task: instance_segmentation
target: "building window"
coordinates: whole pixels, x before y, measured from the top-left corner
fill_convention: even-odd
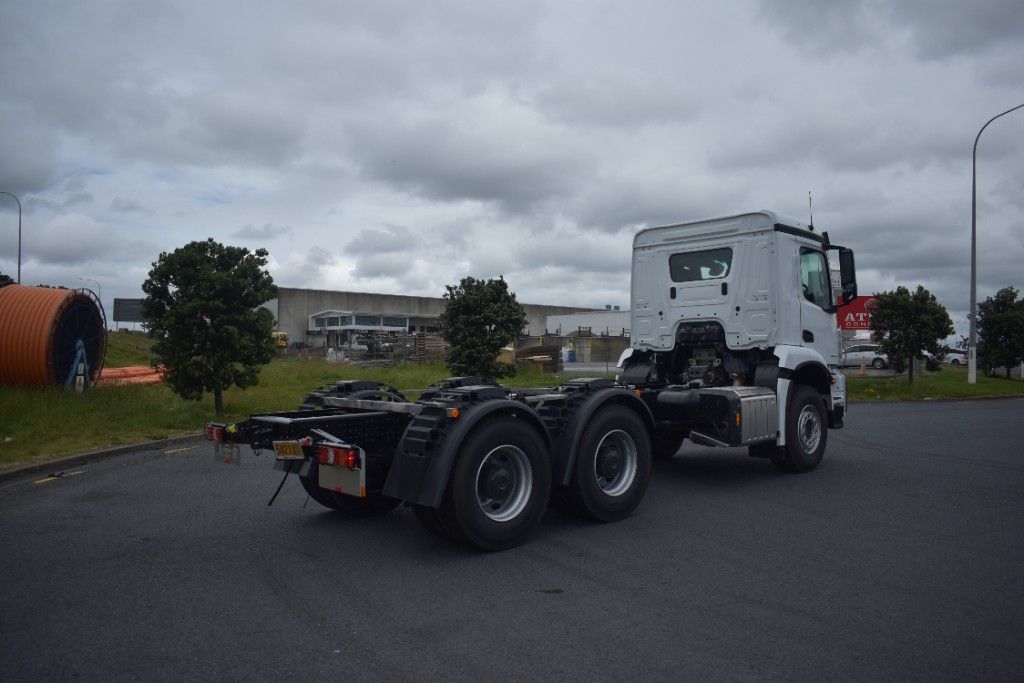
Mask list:
[[[338,327],[340,323],[339,322],[339,317],[335,316],[327,317],[327,327]]]
[[[383,326],[388,327],[396,327],[407,328],[407,318],[399,317],[387,316],[383,316]]]
[[[314,328],[324,328],[326,325],[326,318],[314,318]]]
[[[371,326],[376,327],[380,325],[380,318],[377,316],[355,315],[355,324],[359,326]]]

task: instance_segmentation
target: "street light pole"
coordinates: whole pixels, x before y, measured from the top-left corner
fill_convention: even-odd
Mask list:
[[[22,207],[19,198],[15,195],[9,192],[4,191],[0,191],[0,194],[7,195],[15,199],[18,205],[18,249],[17,284],[20,285],[21,265],[21,245]]]
[[[1024,108],[1024,104],[1020,104],[989,119],[980,129],[975,139],[972,156],[972,189],[971,262],[970,315],[970,333],[968,351],[968,384],[975,384],[977,380],[977,328],[976,324],[977,310],[976,238],[976,158],[978,142],[983,131],[995,120],[1018,109]]]
[[[101,287],[100,282],[94,279],[82,277],[77,278],[81,281],[91,282],[97,285],[97,297],[102,301]]]

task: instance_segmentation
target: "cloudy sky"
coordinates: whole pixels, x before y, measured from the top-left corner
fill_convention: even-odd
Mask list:
[[[159,253],[205,237],[270,251],[274,281],[283,286],[434,295],[463,276],[505,276],[523,302],[574,305],[628,304],[630,238],[642,226],[769,208],[806,220],[808,190],[813,191],[815,224],[856,251],[862,293],[924,283],[948,307],[962,332],[969,299],[971,153],[975,135],[986,119],[1024,101],[1024,16],[1018,0],[739,0],[722,3],[674,1],[348,2],[340,0],[278,3],[7,0],[0,7],[0,189],[20,195],[24,208],[22,282],[98,287],[109,315],[113,297],[141,297],[140,284]],[[978,148],[979,293],[982,298],[1009,284],[1024,288],[1024,116],[1022,109],[989,126]],[[16,204],[0,195],[0,273],[16,272]]]

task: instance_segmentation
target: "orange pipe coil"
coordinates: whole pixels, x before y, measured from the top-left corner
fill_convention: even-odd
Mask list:
[[[0,288],[0,384],[15,384],[33,386],[64,385],[76,357],[76,342],[80,339],[84,344],[89,365],[89,384],[93,383],[101,372],[105,349],[105,316],[100,302],[90,291],[12,285]]]

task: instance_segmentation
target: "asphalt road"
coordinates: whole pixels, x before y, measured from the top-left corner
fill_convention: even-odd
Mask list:
[[[370,521],[347,519],[308,502],[297,481],[289,481],[274,508],[265,505],[280,479],[266,458],[246,458],[240,468],[214,463],[207,443],[162,454],[136,454],[73,470],[60,479],[11,481],[0,487],[0,672],[2,680],[332,680],[361,679],[586,680],[790,679],[909,680],[1020,679],[1024,658],[1024,400],[854,405],[846,429],[832,433],[824,463],[809,475],[784,475],[739,450],[686,449],[671,461],[658,463],[648,495],[632,519],[609,525],[585,523],[551,512],[529,544],[501,554],[483,554],[445,543],[423,531],[407,508]]]

